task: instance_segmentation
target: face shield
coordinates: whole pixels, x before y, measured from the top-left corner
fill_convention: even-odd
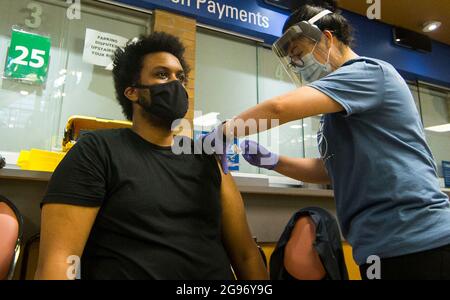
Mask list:
[[[275,42],[272,49],[279,59],[292,80],[296,85],[300,87],[331,73],[331,67],[315,63],[316,62],[313,53],[324,36],[323,32],[317,27],[314,23],[332,12],[328,10],[324,10],[308,21],[303,21],[289,28],[282,37]],[[327,59],[329,61],[330,50]]]

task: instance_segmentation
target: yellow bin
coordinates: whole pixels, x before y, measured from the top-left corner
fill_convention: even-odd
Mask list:
[[[29,151],[21,151],[17,164],[23,169],[26,170],[40,171],[53,172],[64,157],[66,153],[70,150],[82,134],[86,132],[102,129],[129,128],[133,125],[131,122],[126,121],[103,119],[81,116],[72,116],[68,120],[64,134],[62,146],[62,152],[55,152],[36,149],[32,149]]]
[[[97,118],[93,117],[79,116],[76,115],[69,118],[65,129],[64,136],[62,144],[62,151],[67,152],[74,146],[83,133],[96,130],[109,129],[128,128],[132,128],[132,123],[128,121],[114,120]]]
[[[29,151],[21,151],[18,159],[17,164],[22,168],[20,169],[36,171],[53,172],[64,157],[66,153],[62,152],[54,152],[36,149],[32,149]]]

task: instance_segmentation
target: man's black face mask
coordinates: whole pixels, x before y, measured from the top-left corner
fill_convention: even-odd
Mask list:
[[[138,102],[145,111],[159,118],[164,121],[169,128],[175,120],[181,119],[186,115],[189,105],[187,92],[179,80],[175,80],[168,83],[151,85],[135,85],[134,88],[145,89],[149,89],[150,102],[143,98],[139,98]]]

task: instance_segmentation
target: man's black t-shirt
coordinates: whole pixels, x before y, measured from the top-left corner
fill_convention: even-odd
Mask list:
[[[170,147],[161,147],[150,143],[129,129],[117,129],[91,132],[82,137],[66,156],[55,171],[49,184],[43,203],[59,203],[100,208],[81,259],[81,279],[233,279],[228,257],[221,240],[221,210],[220,195],[221,175],[214,156],[189,154],[175,155]]]

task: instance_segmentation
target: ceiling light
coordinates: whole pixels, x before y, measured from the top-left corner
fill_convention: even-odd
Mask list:
[[[445,132],[450,132],[450,123],[447,124],[436,126],[426,128],[426,130],[431,131],[442,133]]]
[[[58,78],[54,80],[54,88],[57,88],[65,84],[66,79],[66,75],[63,75]]]
[[[300,129],[304,127],[301,125],[293,125],[289,127],[292,129]]]
[[[437,30],[442,24],[441,22],[437,21],[428,21],[430,22],[426,22],[423,26],[423,32],[431,32]]]

